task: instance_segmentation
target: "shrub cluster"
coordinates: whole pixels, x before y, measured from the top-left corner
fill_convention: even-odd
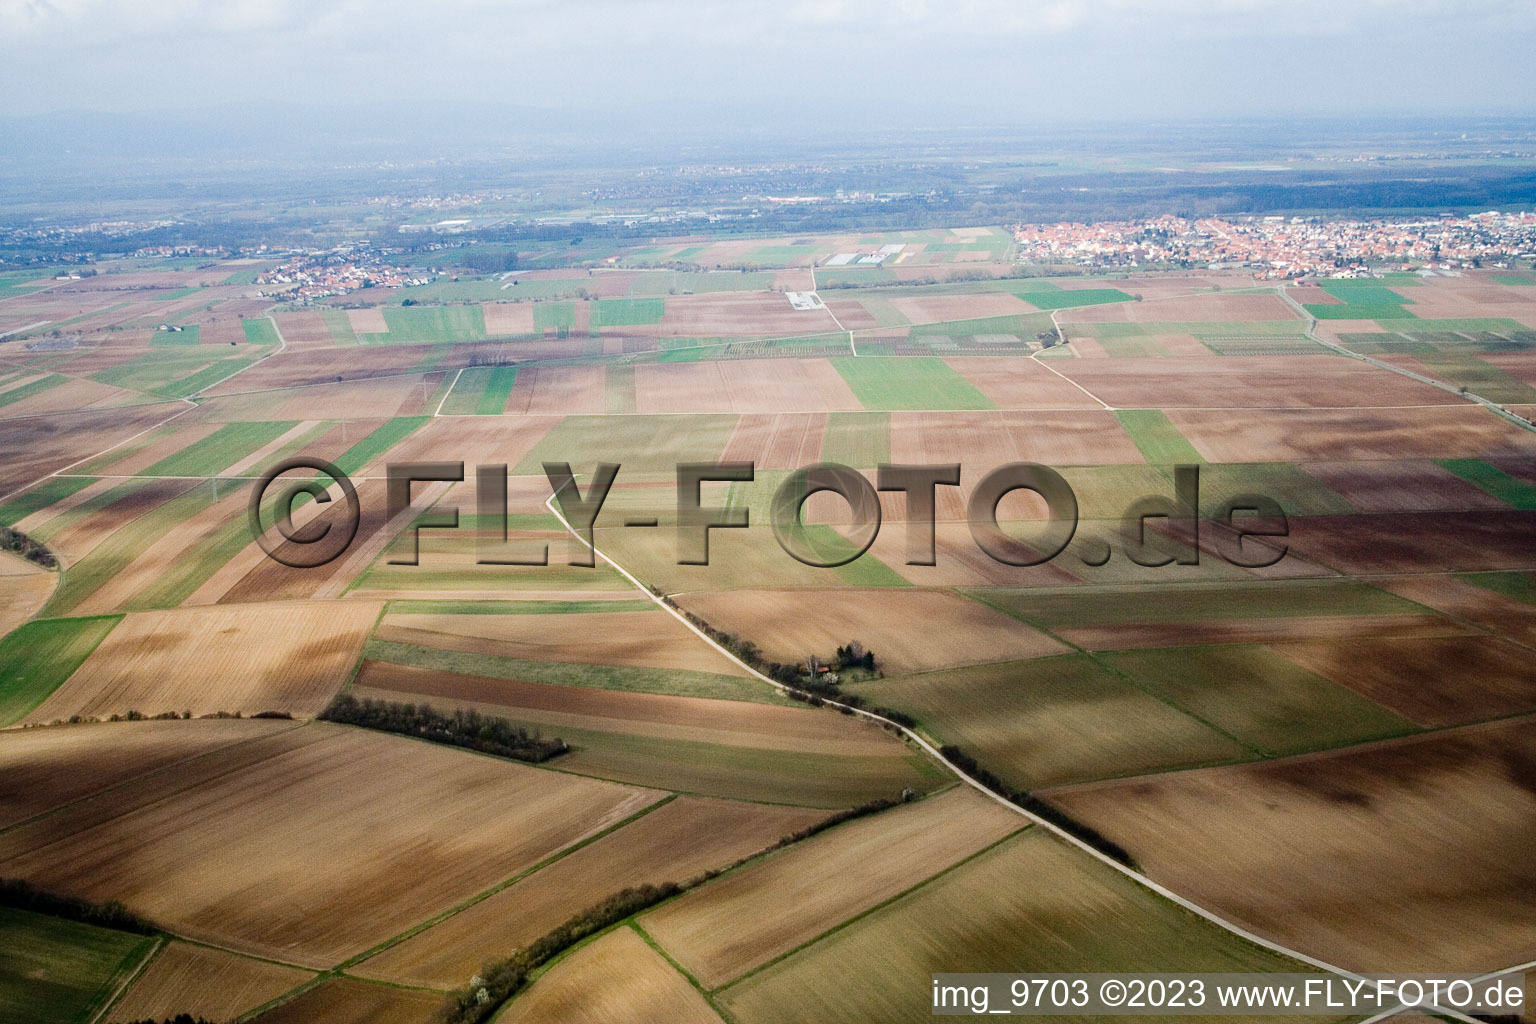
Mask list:
[[[528,762],[541,763],[570,749],[562,739],[546,739],[501,717],[487,716],[473,710],[457,709],[447,715],[426,704],[401,703],[372,699],[359,699],[349,694],[340,694],[319,716],[323,720],[344,723],[391,733],[414,736],[436,742]]]
[[[530,973],[561,952],[583,939],[682,891],[682,887],[674,883],[625,888],[569,920],[526,947],[501,960],[486,964],[479,975],[466,986],[449,993],[437,1014],[437,1020],[445,1024],[477,1024],[490,1018],[523,984]]]
[[[25,559],[45,568],[52,569],[57,568],[57,559],[44,545],[23,533],[8,526],[0,526],[0,548],[10,551]]]
[[[202,1017],[194,1017],[190,1014],[182,1013],[170,1018],[166,1018],[162,1021],[154,1018],[148,1018],[139,1021],[129,1022],[127,1024],[215,1024]]]
[[[517,993],[533,971],[574,944],[667,899],[697,887],[769,851],[791,845],[844,822],[879,812],[916,796],[907,789],[900,800],[878,799],[831,815],[811,825],[784,836],[766,848],[724,866],[703,872],[683,882],[626,888],[590,908],[503,960],[488,962],[468,985],[450,992],[435,1017],[442,1024],[477,1024],[492,1017],[507,1000]]]
[[[156,934],[160,931],[158,927],[127,909],[121,902],[95,903],[79,898],[51,893],[40,889],[21,879],[0,878],[0,906],[26,910],[117,930],[149,935]]]
[[[1020,807],[1048,821],[1106,855],[1131,868],[1138,869],[1138,865],[1128,851],[1090,826],[1075,819],[1058,808],[1026,791],[1013,790],[993,773],[981,765],[970,755],[956,745],[946,745],[940,748],[941,754],[953,764],[982,785]]]

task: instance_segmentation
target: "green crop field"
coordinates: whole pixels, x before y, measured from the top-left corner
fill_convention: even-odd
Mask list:
[[[200,329],[199,325],[186,325],[179,331],[156,331],[151,338],[150,344],[152,348],[187,346],[195,346],[201,344]]]
[[[248,269],[234,272],[223,280],[222,284],[226,286],[239,286],[255,284],[262,271],[258,269]]]
[[[910,320],[888,299],[882,296],[861,296],[857,300],[871,316],[883,327],[902,327],[910,324]]]
[[[513,366],[499,367],[474,367],[460,372],[440,410],[444,415],[497,415],[502,414],[515,383],[517,368]]]
[[[13,525],[35,512],[61,501],[92,483],[91,478],[83,477],[60,477],[50,478],[38,486],[0,505],[0,524]]]
[[[1086,655],[1072,654],[1034,660],[954,669],[858,685],[851,688],[873,702],[912,715],[924,730],[945,742],[959,745],[1011,785],[1023,789],[1250,758],[1249,749],[1184,712],[1122,680]]]
[[[1448,459],[1437,461],[1440,466],[1514,508],[1524,510],[1536,510],[1536,487],[1525,481],[1501,470],[1482,459]]]
[[[163,294],[151,296],[154,301],[163,301],[174,300],[188,297],[195,294],[202,289],[193,286],[176,288]]]
[[[1511,336],[1529,336],[1533,330],[1518,321],[1509,318],[1473,317],[1469,318],[1422,318],[1408,324],[1392,324],[1389,329],[1410,336],[1421,333],[1440,332],[1453,332],[1486,333]]]
[[[1303,308],[1313,317],[1320,321],[1339,320],[1369,320],[1380,321],[1402,319],[1416,319],[1415,315],[1403,305],[1390,303],[1366,304],[1347,303],[1336,305],[1306,304]]]
[[[1416,603],[1355,580],[1320,579],[1282,581],[1254,580],[1238,583],[1161,584],[1152,594],[1134,587],[1006,588],[965,591],[970,596],[1027,622],[1048,628],[1127,625],[1142,623],[1182,623],[1315,616],[1423,614],[1426,610]]]
[[[550,329],[561,330],[568,330],[575,325],[575,305],[571,302],[539,302],[533,307],[535,330],[542,331]]]
[[[1222,646],[1131,651],[1099,655],[1106,664],[1174,706],[1209,723],[1265,756],[1280,756],[1416,732],[1414,725],[1354,692],[1301,668],[1263,646]]]
[[[47,391],[64,383],[68,378],[62,375],[50,374],[20,387],[14,388],[0,393],[0,408],[22,401],[33,396]]]
[[[431,417],[396,417],[383,424],[334,460],[336,466],[349,475],[357,474],[370,463],[382,455],[427,422]]]
[[[960,320],[944,321],[913,326],[909,334],[914,340],[931,335],[1019,335],[1032,337],[1042,331],[1054,329],[1048,313],[1016,314]]]
[[[1117,289],[1081,289],[1077,290],[1033,291],[1020,295],[1024,300],[1044,310],[1051,310],[1084,306],[1134,301],[1134,297]]]
[[[591,323],[594,327],[655,324],[661,322],[665,309],[665,300],[661,298],[632,298],[628,299],[603,299],[596,302],[592,311]]]
[[[180,605],[219,570],[251,543],[250,527],[244,515],[236,515],[196,543],[188,555],[175,561],[121,606],[126,611],[172,608]],[[220,488],[221,498],[253,486],[250,481],[223,483]]]
[[[64,570],[61,583],[43,610],[44,615],[57,617],[67,614],[128,565],[174,526],[201,512],[213,503],[214,484],[201,483],[145,512],[116,530],[98,544],[82,559]]]
[[[281,342],[272,319],[263,318],[248,318],[241,323],[247,342],[259,345],[276,345]]]
[[[828,421],[822,444],[821,460],[863,469],[870,469],[890,460],[890,417],[888,413],[878,412],[855,413],[849,412],[833,412],[828,415]]]
[[[1277,501],[1287,515],[1336,515],[1347,514],[1356,511],[1351,503],[1316,478],[1289,463],[1231,463],[1202,465],[1200,477],[1200,499],[1203,510],[1221,509],[1227,501],[1244,494],[1260,493]]]
[[[1157,466],[1204,463],[1204,459],[1199,453],[1168,419],[1161,410],[1120,410],[1115,413],[1117,420],[1150,464]]]
[[[26,623],[0,641],[0,728],[14,723],[36,708],[76,670],[118,622],[121,615],[71,619],[41,619]]]
[[[57,514],[31,532],[34,538],[47,543],[67,529],[84,520],[89,516],[122,500],[128,499],[153,485],[148,480],[128,479],[116,484]]]
[[[297,421],[245,422],[227,424],[208,436],[140,471],[137,475],[150,476],[211,477],[278,438],[297,426]]]
[[[332,337],[338,345],[353,345],[361,343],[353,329],[349,318],[345,310],[333,309],[323,309],[321,314]]]
[[[1348,280],[1344,281],[1325,281],[1320,284],[1321,290],[1351,305],[1385,305],[1411,303],[1411,299],[1382,285],[1372,282]]]
[[[186,347],[178,345],[166,348],[153,348],[148,352],[124,363],[92,375],[91,379],[120,387],[170,398],[181,398],[208,387],[254,361],[255,355],[214,359],[203,346]]]
[[[1481,397],[1500,404],[1523,404],[1536,402],[1536,388],[1502,368],[1480,359],[1476,353],[1467,351],[1446,351],[1442,350],[1416,354],[1418,360],[1437,374]]]
[[[879,1021],[883,1024],[927,1024],[932,1021],[931,974],[947,972],[1010,972],[1022,969],[1046,972],[1255,972],[1300,971],[1304,968],[1194,916],[1034,827],[940,874],[911,891],[711,994],[738,1024],[774,1024],[779,1021]],[[1247,1019],[1234,1016],[1205,1018],[1212,1021]]]
[[[159,941],[152,937],[122,932],[10,908],[0,908],[0,1020],[25,1024],[88,1024],[102,1011],[119,988],[143,962]]]
[[[1490,279],[1499,284],[1509,286],[1536,286],[1536,278],[1522,274],[1493,274]]]
[[[831,362],[866,409],[875,410],[929,409],[936,410],[992,409],[996,406],[963,377],[940,359],[932,357],[895,358],[894,357],[832,357]]]
[[[370,343],[405,343],[482,341],[486,336],[483,312],[478,305],[386,307],[382,311],[389,333],[364,335],[361,340]]]
[[[23,295],[52,284],[49,275],[39,271],[22,271],[13,273],[0,274],[0,299],[10,298],[19,295]]]
[[[1536,574],[1519,572],[1458,573],[1457,578],[1502,596],[1527,604],[1536,605]]]

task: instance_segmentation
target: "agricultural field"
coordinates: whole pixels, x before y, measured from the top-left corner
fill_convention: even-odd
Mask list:
[[[155,949],[157,939],[0,906],[0,1020],[46,1024],[86,1024],[100,1014],[120,986],[135,973]]]
[[[1533,736],[1529,720],[1515,719],[1326,754],[1051,791],[1046,798],[1114,838],[1123,839],[1151,876],[1249,926],[1360,971],[1433,969],[1478,970],[1520,962],[1536,935],[1536,919],[1518,894],[1533,884],[1528,856],[1534,799],[1520,765],[1529,765]]]
[[[272,260],[102,260],[100,276],[62,282],[6,271],[0,279],[0,550],[0,876],[92,902],[120,901],[161,930],[152,939],[0,907],[0,1018],[87,1023],[196,1014],[215,1020],[423,1024],[485,965],[566,934],[495,1015],[498,1021],[926,1020],[926,976],[935,970],[1290,970],[1303,955],[1354,969],[1495,969],[1531,960],[1530,776],[1536,579],[1536,324],[1526,270],[1280,284],[1238,269],[1171,272],[1020,267],[1010,227],[444,244],[409,254],[417,283],[288,301],[264,293]],[[792,471],[822,461],[851,466],[874,483],[880,465],[961,465],[961,485],[935,487],[935,565],[909,564],[920,531],[902,494],[882,492],[880,532],[861,558],[828,568],[796,561],[776,540],[770,503]],[[254,541],[248,514],[261,474],[292,456],[324,460],[352,478],[361,507],[355,539],[316,568],[282,565]],[[1072,486],[1082,521],[1049,564],[1009,566],[981,550],[970,501],[987,472],[1016,461],[1049,465]],[[676,467],[682,463],[752,462],[753,478],[703,483],[701,505],[744,521],[709,528],[709,564],[683,564]],[[1200,526],[1151,516],[1145,535],[1199,564],[1140,565],[1129,558],[1137,501],[1174,495],[1174,466],[1198,466]],[[621,466],[594,524],[594,565],[552,498],[545,466],[564,462],[587,500],[599,462]],[[801,527],[816,551],[851,551],[848,503],[823,493],[803,503]],[[561,928],[629,888],[673,883],[685,889],[573,938]],[[1286,535],[1236,541],[1224,507],[1260,494],[1282,506]],[[1027,549],[1047,528],[1045,502],[1016,490],[997,503],[999,529]],[[348,528],[338,488],[294,506],[290,556],[311,530]],[[341,694],[388,704],[397,735],[323,718]],[[389,467],[446,462],[449,479],[417,481],[391,517]],[[506,487],[506,521],[482,504],[478,468]],[[537,764],[515,760],[507,735],[548,744]],[[1284,550],[1270,566],[1237,565],[1232,551]],[[1154,883],[1231,923],[1194,915]]]
[[[111,1006],[110,1019],[129,1021],[170,1018],[179,1013],[188,1013],[214,1021],[229,1021],[274,1000],[315,977],[311,973],[276,963],[244,957],[213,948],[173,941],[160,950],[150,964],[118,1001]]]

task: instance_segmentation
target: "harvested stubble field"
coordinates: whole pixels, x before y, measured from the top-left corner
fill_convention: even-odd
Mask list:
[[[1536,437],[1485,410],[1463,404],[1442,407],[1405,409],[1369,408],[1354,410],[1311,409],[1245,410],[1172,410],[1167,415],[1170,420],[1210,462],[1319,461],[1352,461],[1519,456],[1536,455]]]
[[[111,410],[91,410],[0,421],[0,443],[8,454],[0,468],[0,495],[7,495],[129,439],[187,408],[181,404],[156,403],[130,406]]]
[[[898,793],[903,787],[930,788],[943,777],[898,741],[871,724],[793,704],[769,705],[725,699],[634,692],[453,674],[437,668],[370,662],[364,663],[353,691],[356,696],[477,709],[563,739],[574,748],[554,765],[561,770],[660,788],[731,798],[820,807],[841,807]],[[744,680],[739,695],[752,696],[768,688]],[[597,682],[614,682],[611,673]]]
[[[1153,298],[1140,302],[1122,302],[1069,309],[1059,313],[1058,320],[1064,324],[1131,323],[1140,324],[1210,322],[1261,322],[1295,320],[1297,315],[1280,297],[1272,295],[1246,295],[1213,293],[1181,297]]]
[[[827,659],[835,648],[856,640],[876,655],[878,668],[889,676],[988,662],[1013,661],[1064,653],[1065,646],[983,605],[945,591],[887,589],[838,591],[797,590],[686,594],[678,598],[679,605],[716,627],[756,642],[770,660],[798,663],[814,652]]]
[[[681,796],[538,870],[493,895],[361,963],[352,973],[397,983],[445,987],[461,984],[485,961],[527,945],[571,917],[575,910],[600,902],[605,896],[630,886],[679,882],[754,854],[825,817],[824,812]]]
[[[1021,789],[1079,780],[1123,776],[1149,771],[1239,760],[1254,756],[1248,747],[1106,670],[1102,665],[1080,654],[1022,662],[974,667],[861,684],[853,689],[871,701],[912,715],[925,731],[965,749],[1009,784]]]
[[[216,1022],[230,1021],[255,1008],[273,1000],[314,977],[310,972],[274,963],[243,957],[221,950],[174,941],[165,946],[123,996],[112,1006],[109,1020],[133,1021],[170,1019],[181,1012]]]
[[[1531,528],[1536,512],[1507,509],[1459,512],[1397,513],[1332,517],[1322,516],[1291,518],[1289,539],[1291,551],[1299,558],[1324,565],[1346,575],[1443,571],[1466,572],[1536,568],[1536,545]]]
[[[1120,408],[1328,408],[1365,406],[1465,404],[1457,396],[1355,360],[1343,358],[1301,360],[1288,357],[1251,356],[1240,360],[1212,356],[1199,359],[1089,359],[1059,362],[1056,369],[1108,404]]]
[[[1302,470],[1345,498],[1358,511],[1368,513],[1428,511],[1505,508],[1504,503],[1428,459],[1369,462],[1327,462],[1302,464]]]
[[[58,578],[52,573],[9,553],[0,553],[0,637],[9,634],[37,613],[50,598]]]
[[[0,733],[0,829],[8,828],[22,821],[126,781],[151,774],[231,746],[266,737],[293,727],[287,722],[225,719],[202,722],[189,729],[183,722],[154,721],[58,726],[42,729],[10,730]]]
[[[859,400],[827,359],[779,359],[771,360],[728,360],[704,362],[639,364],[635,368],[636,407],[639,413],[713,412],[766,413],[852,411],[862,408]]]
[[[707,989],[714,989],[826,932],[846,919],[879,904],[1026,825],[1024,818],[964,786],[922,801],[844,824],[751,864],[638,918],[643,928]]]
[[[1536,836],[1536,790],[1531,781],[1536,738],[1529,717],[1330,753],[1271,762],[1066,789],[1045,794],[1051,801],[1128,848],[1151,877],[1269,937],[1345,967],[1363,971],[1489,971],[1528,960],[1536,937],[1536,915],[1528,896],[1536,882],[1536,863],[1528,855]]]
[[[1029,970],[1067,972],[1124,971],[1300,971],[1300,965],[1241,940],[1163,900],[1039,829],[1029,829],[882,907],[713,995],[741,1024],[769,1024],[784,1020],[850,1020],[916,1024],[931,1021],[931,974],[964,971],[1014,972],[1027,963]],[[1239,1018],[1168,1016],[1161,1020],[1196,1022]]]
[[[897,412],[891,414],[891,462],[905,463],[960,462],[967,466],[975,465],[975,478],[995,467],[1017,459],[1057,467],[1076,465],[1121,465],[1145,462],[1141,453],[1112,412],[1080,411],[1014,412],[993,413],[925,413]]]
[[[1441,727],[1536,710],[1536,680],[1529,671],[1529,652],[1525,647],[1498,636],[1468,636],[1460,637],[1405,637],[1393,639],[1354,639],[1278,645],[1273,649],[1289,660],[1354,691],[1425,727]]]
[[[218,606],[129,613],[74,674],[24,720],[26,724],[44,723],[74,716],[103,717],[135,711],[148,715],[189,710],[195,715],[229,712],[283,711],[302,716],[316,715],[344,684],[382,607],[377,603],[350,601]]]
[[[629,1024],[636,1021],[665,1021],[671,1024],[720,1024],[720,1019],[703,996],[632,928],[622,927],[604,935],[560,961],[514,1001],[498,1019],[506,1024],[544,1024],[551,1021],[579,1021],[583,1024]]]
[[[542,770],[407,739],[313,722],[230,749],[223,757],[186,763],[176,772],[146,776],[94,799],[76,802],[0,835],[0,871],[49,889],[94,900],[118,899],[178,934],[254,954],[312,967],[332,966],[622,820],[662,794]],[[182,721],[180,728],[193,731],[207,723]]]
[[[732,675],[746,675],[738,665],[710,647],[670,616],[655,609],[639,612],[593,613],[580,616],[558,615],[485,616],[481,615],[386,613],[375,634],[377,639],[471,653],[510,657],[528,660],[676,669]]]
[[[441,994],[370,983],[347,977],[335,977],[258,1017],[260,1024],[315,1024],[322,1021],[326,1024],[418,1024],[429,1019],[442,1002]]]
[[[796,469],[819,461],[829,420],[829,413],[784,414],[746,414],[741,416],[721,456],[721,461],[752,461],[758,470],[775,470]]]
[[[1024,410],[1047,409],[1099,409],[1100,403],[1032,358],[978,356],[946,360],[947,364],[978,389],[998,408]]]

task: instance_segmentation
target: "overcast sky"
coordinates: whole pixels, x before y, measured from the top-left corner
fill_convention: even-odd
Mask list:
[[[1536,0],[779,0],[410,0],[0,0],[0,112],[23,115],[65,109],[117,111],[278,102],[335,105],[398,101],[445,104],[476,100],[555,108],[633,108],[675,111],[680,117],[837,121],[849,110],[882,112],[900,122],[939,124],[969,113],[975,120],[1403,112],[1536,113]]]

